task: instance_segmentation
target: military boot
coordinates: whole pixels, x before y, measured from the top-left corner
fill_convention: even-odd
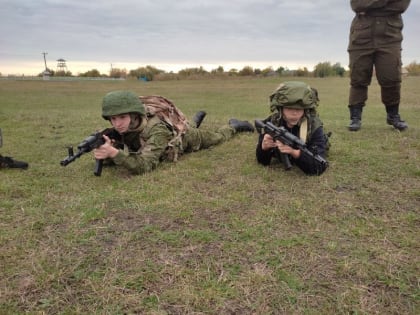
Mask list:
[[[399,105],[394,105],[392,106],[386,106],[387,116],[387,124],[391,125],[396,129],[402,131],[408,128],[408,124],[404,121],[401,118],[399,114]]]
[[[350,117],[351,121],[349,126],[348,127],[349,130],[352,131],[358,131],[361,127],[361,122],[363,106],[363,105],[358,104],[360,105],[355,105],[349,106],[350,113]]]
[[[229,126],[233,128],[237,132],[254,132],[254,127],[247,121],[241,121],[237,119],[233,118],[229,120]]]
[[[28,167],[28,163],[22,161],[18,161],[13,159],[10,157],[0,155],[0,168],[16,168],[27,169]]]
[[[206,117],[206,112],[204,111],[199,111],[194,115],[193,120],[194,124],[195,123],[196,128],[200,128],[199,127],[204,119],[205,115]]]

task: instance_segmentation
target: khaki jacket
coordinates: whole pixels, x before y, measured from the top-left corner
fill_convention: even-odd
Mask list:
[[[348,50],[371,49],[395,46],[400,46],[403,39],[402,31],[403,27],[403,22],[401,14],[405,12],[410,3],[410,0],[351,0],[351,6],[356,15],[353,20],[351,26]]]

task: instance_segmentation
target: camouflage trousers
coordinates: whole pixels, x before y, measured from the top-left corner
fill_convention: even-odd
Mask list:
[[[190,127],[184,136],[182,141],[183,147],[183,152],[191,152],[209,148],[212,146],[219,144],[228,140],[232,138],[236,131],[228,125],[221,127],[215,131],[211,131]]]
[[[349,51],[350,65],[350,75],[351,83],[349,101],[349,105],[364,105],[368,97],[368,87],[371,82],[373,74],[373,70],[375,70],[376,77],[381,88],[381,97],[382,103],[386,106],[398,105],[400,101],[401,81],[401,45],[396,46],[372,49],[367,49],[353,50]]]

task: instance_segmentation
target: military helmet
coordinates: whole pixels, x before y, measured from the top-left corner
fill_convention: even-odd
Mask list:
[[[107,120],[112,116],[127,113],[136,113],[142,116],[146,116],[146,111],[144,105],[136,94],[130,91],[113,91],[108,93],[107,93],[103,99],[102,106],[102,117]]]
[[[270,96],[270,108],[272,112],[279,111],[282,107],[300,109],[310,109],[315,108],[318,104],[319,100],[317,90],[311,87],[307,84],[303,82],[297,81],[286,81],[288,82],[281,83],[278,87]]]

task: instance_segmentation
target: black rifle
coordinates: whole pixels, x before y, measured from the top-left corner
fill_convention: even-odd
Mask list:
[[[282,126],[278,127],[270,122],[265,123],[260,120],[255,120],[255,126],[257,130],[264,130],[264,132],[269,134],[274,140],[278,140],[294,149],[299,149],[303,153],[309,156],[318,163],[323,166],[328,166],[328,162],[324,158],[318,154],[312,153],[307,147],[305,142],[288,131]],[[288,155],[280,152],[277,150],[280,154],[281,160],[286,170],[289,170],[292,166]]]
[[[99,147],[105,143],[105,138],[104,140],[103,135],[107,136],[111,139],[118,140],[121,138],[120,134],[113,128],[108,128],[101,131],[93,133],[81,142],[77,147],[78,151],[75,155],[72,146],[68,148],[68,156],[64,160],[60,161],[61,166],[65,166],[71,163],[84,154],[90,152],[94,149]],[[101,176],[102,169],[103,165],[103,160],[97,159],[95,165],[94,174],[97,176]]]

